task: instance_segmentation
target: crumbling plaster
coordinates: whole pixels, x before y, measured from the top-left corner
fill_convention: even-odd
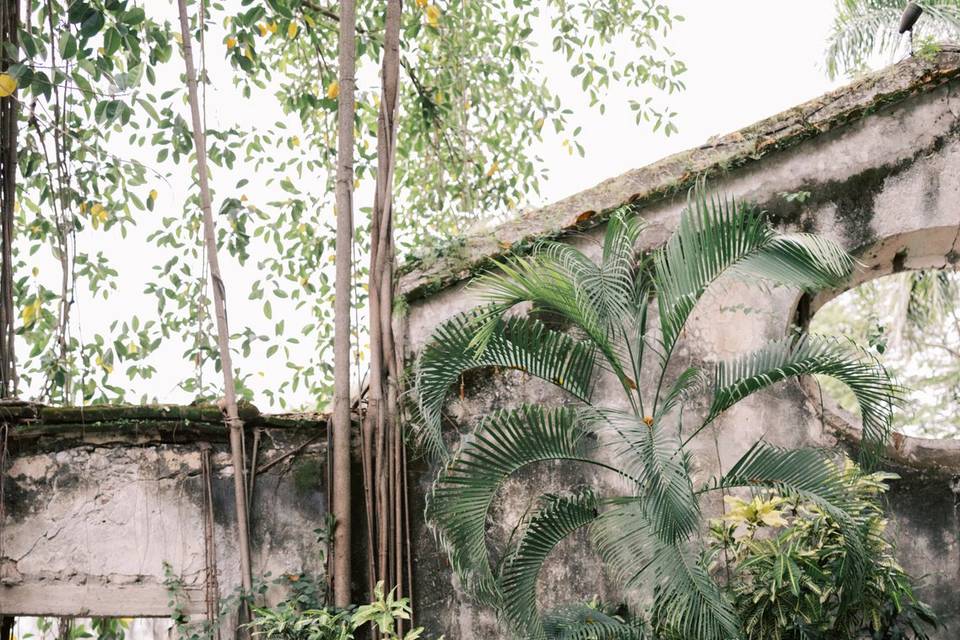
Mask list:
[[[11,430],[4,488],[4,517],[0,531],[0,613],[22,615],[120,616],[171,616],[170,595],[163,566],[167,562],[184,587],[176,598],[188,615],[203,614],[207,557],[205,552],[202,456],[209,446],[216,575],[221,597],[233,595],[240,583],[233,492],[233,473],[224,425],[164,423],[161,428],[147,421],[136,426],[124,423],[90,423],[89,431],[77,425],[25,425]],[[273,426],[261,429],[256,484],[252,506],[253,571],[270,585],[269,598],[275,602],[284,589],[271,584],[273,579],[304,573],[323,576],[322,548],[314,532],[326,519],[326,491],[322,471],[310,486],[296,480],[297,465],[310,464],[313,472],[325,466],[324,426],[316,422],[307,426]],[[246,444],[253,451],[252,429]]]

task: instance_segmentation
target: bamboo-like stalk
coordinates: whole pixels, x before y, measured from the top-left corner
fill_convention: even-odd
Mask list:
[[[392,189],[397,129],[399,69],[399,35],[402,12],[402,0],[387,0],[381,80],[381,101],[378,119],[378,165],[374,204],[370,224],[371,245],[369,293],[369,322],[371,346],[370,382],[364,432],[368,444],[364,453],[370,467],[373,486],[368,499],[374,501],[371,534],[376,540],[376,577],[391,588],[396,586],[399,597],[404,595],[404,539],[402,534],[405,521],[401,489],[403,485],[402,438],[399,429],[397,391],[399,372],[393,326],[394,279],[393,274],[394,252],[392,206]]]
[[[203,232],[214,297],[214,308],[217,325],[219,353],[224,380],[224,409],[229,430],[232,462],[234,469],[234,486],[242,585],[245,595],[252,593],[252,577],[244,464],[242,449],[243,424],[239,415],[231,355],[229,347],[229,332],[226,309],[226,292],[219,265],[208,172],[205,133],[202,127],[188,16],[185,0],[178,0],[179,18],[192,123],[192,133],[195,148],[203,218]]]
[[[333,538],[334,605],[344,607],[351,603],[351,541],[352,537],[351,502],[350,335],[351,283],[353,223],[354,138],[356,32],[356,0],[344,0],[340,3],[339,48],[338,145],[336,179],[336,209],[337,223],[335,259],[336,263],[335,292],[333,446],[333,511],[335,526]]]
[[[17,389],[16,361],[14,348],[15,322],[13,294],[13,260],[12,256],[15,196],[18,155],[18,120],[19,102],[16,94],[0,99],[0,191],[0,252],[2,259],[0,266],[0,397],[16,396]],[[9,42],[16,51],[19,38],[19,0],[3,0],[0,18],[0,41]],[[5,49],[0,52],[0,72],[5,72],[15,61],[16,55],[11,56],[9,51]]]

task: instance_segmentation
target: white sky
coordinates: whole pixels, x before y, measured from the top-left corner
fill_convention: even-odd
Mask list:
[[[712,135],[728,133],[819,95],[840,84],[827,81],[822,56],[834,16],[834,0],[673,0],[669,5],[687,20],[677,25],[668,43],[689,66],[684,78],[687,89],[670,100],[681,131],[668,138],[635,123],[628,100],[638,95],[614,87],[606,99],[607,111],[603,116],[587,105],[577,81],[570,79],[565,64],[552,73],[555,91],[563,94],[576,113],[575,124],[583,125],[584,158],[567,154],[560,137],[548,138],[540,151],[551,171],[542,188],[542,205],[589,187],[605,179],[679,151],[702,144]],[[143,284],[152,278],[153,265],[163,261],[163,255],[145,243],[145,235],[158,224],[159,215],[177,215],[189,184],[189,166],[182,162],[167,184],[158,185],[160,197],[155,218],[124,240],[87,230],[80,236],[82,250],[105,250],[121,268],[120,291],[106,303],[80,295],[77,312],[85,336],[107,329],[113,320],[126,317],[132,307],[147,318],[154,312],[155,300],[143,293]],[[212,85],[208,90],[209,127],[228,127],[237,124],[253,128],[283,117],[271,95],[250,101],[238,100],[220,49],[223,44],[211,37],[208,41],[208,62]],[[255,263],[240,268],[225,253],[221,255],[228,294],[229,317],[252,319],[255,331],[272,336],[274,322],[289,311],[274,309],[274,321],[262,319],[261,302],[247,301],[248,283],[256,273]],[[182,360],[182,346],[177,344],[152,360],[159,373],[142,391],[161,401],[182,402],[193,400],[175,386],[186,368],[192,366]],[[236,364],[248,371],[261,372],[260,383],[265,387],[286,374],[282,357],[267,360],[256,350],[248,361],[238,357]],[[240,164],[231,175],[217,168],[212,176],[219,196],[233,195],[232,186],[247,173]],[[277,190],[257,192],[251,185],[250,201],[273,199]],[[362,187],[356,198],[356,207],[369,205],[369,186]],[[315,398],[288,397],[293,405],[312,405]],[[58,277],[52,269],[44,269],[43,279]],[[257,405],[268,409],[266,398],[256,398]],[[177,11],[169,4],[171,20]],[[292,126],[296,115],[285,118]]]

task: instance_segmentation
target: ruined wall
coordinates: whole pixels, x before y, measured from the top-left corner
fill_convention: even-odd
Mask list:
[[[432,258],[420,260],[403,278],[410,300],[407,347],[415,355],[438,324],[478,303],[468,279],[503,253],[523,254],[538,237],[556,237],[595,255],[606,214],[621,203],[633,202],[649,225],[642,241],[648,249],[660,245],[676,226],[688,187],[700,176],[708,176],[712,188],[765,208],[784,230],[816,232],[839,241],[862,260],[857,282],[907,268],[953,268],[960,257],[960,84],[960,54],[946,51],[933,61],[911,60],[833,93],[691,151],[610,180],[587,191],[463,241]],[[938,611],[945,625],[938,637],[960,638],[960,523],[954,474],[960,473],[960,443],[897,437],[888,453],[890,466],[902,475],[889,496],[892,535],[904,568],[921,581],[920,595]],[[696,446],[695,462],[702,477],[729,466],[759,437],[786,446],[817,445],[855,447],[860,435],[855,420],[828,404],[823,408],[817,394],[799,383],[780,385],[746,400],[727,412]],[[728,358],[783,336],[837,291],[825,293],[811,303],[785,287],[761,291],[729,282],[720,295],[708,297],[688,325],[682,348],[683,366]],[[443,555],[421,523],[417,601],[421,624],[459,639],[503,637],[491,612],[474,607],[458,588],[448,589],[451,577]],[[449,413],[465,429],[493,409],[528,401],[562,402],[559,396],[521,374],[487,375],[468,384],[463,398],[452,399]],[[556,604],[611,592],[595,561],[568,551],[559,550],[541,577],[541,594]],[[612,478],[584,477],[582,470],[541,469],[499,496],[492,534],[507,532],[523,513],[531,485],[559,488],[585,482],[613,491]],[[617,402],[617,388],[608,380],[599,386],[600,403]],[[426,490],[435,470],[422,469],[421,487]],[[785,195],[808,191],[803,202]]]
[[[204,614],[208,560],[214,562],[220,597],[234,595],[239,579],[233,476],[225,430],[216,408],[168,407],[161,413],[154,408],[131,417],[122,410],[89,410],[81,423],[79,410],[39,410],[46,418],[17,420],[9,433],[0,548],[0,613],[20,615],[169,616],[171,598],[163,566],[166,562],[184,587],[177,597],[186,614]],[[314,532],[326,518],[325,465],[325,425],[318,419],[264,419],[247,408],[247,449],[257,468],[251,512],[254,574],[270,584],[270,598],[275,601],[284,590],[271,582],[286,575],[323,575],[322,549]],[[206,554],[203,458],[209,451],[214,555]]]

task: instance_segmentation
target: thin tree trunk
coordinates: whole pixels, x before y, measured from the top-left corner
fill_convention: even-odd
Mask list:
[[[369,325],[371,345],[370,381],[367,411],[365,418],[365,456],[371,458],[373,490],[368,493],[368,499],[374,500],[374,520],[371,524],[371,536],[376,536],[376,576],[388,588],[397,587],[398,596],[404,596],[404,539],[402,532],[405,524],[403,488],[402,439],[399,429],[397,396],[398,370],[392,321],[394,293],[393,270],[394,252],[392,206],[392,189],[397,129],[399,68],[399,35],[402,12],[402,0],[387,0],[383,58],[381,74],[382,93],[378,122],[378,165],[374,203],[370,225],[371,247],[369,293]]]
[[[333,512],[335,523],[333,541],[334,605],[344,607],[351,603],[351,540],[352,534],[351,503],[350,332],[353,208],[352,196],[354,176],[353,160],[354,144],[356,33],[355,0],[343,0],[340,4],[339,49],[338,152],[336,178],[336,213],[337,219],[335,296],[333,446]]]
[[[224,381],[224,409],[230,434],[230,444],[234,475],[235,500],[239,543],[242,588],[247,596],[252,593],[252,579],[244,466],[242,450],[243,424],[239,416],[231,355],[229,347],[229,331],[225,304],[226,292],[220,270],[216,241],[216,232],[213,219],[205,142],[205,132],[202,127],[188,17],[185,0],[178,0],[180,24],[192,121],[193,137],[196,154],[203,218],[204,239],[212,284],[218,335],[218,344]]]
[[[12,251],[18,153],[18,120],[19,102],[17,94],[0,99],[0,193],[0,267],[0,397],[16,396],[17,389],[16,361],[14,352],[15,322],[13,294],[13,264]],[[0,41],[10,43],[15,49],[18,45],[19,0],[0,0]],[[5,49],[0,52],[0,72],[4,72],[17,61],[17,55]]]

